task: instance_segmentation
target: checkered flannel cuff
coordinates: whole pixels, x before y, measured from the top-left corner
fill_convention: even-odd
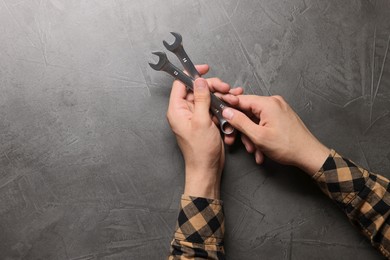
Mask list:
[[[222,245],[224,233],[224,220],[223,205],[222,201],[204,198],[194,197],[183,195],[181,199],[181,206],[176,227],[175,238],[177,240],[186,241],[192,243]]]
[[[360,227],[364,234],[370,239],[372,244],[380,250],[384,256],[390,259],[390,189],[389,180],[383,176],[372,173],[360,167],[351,161],[344,158],[332,150],[329,156],[320,170],[313,177],[317,182],[323,192],[336,202],[343,210],[347,215],[351,222]]]
[[[349,204],[365,186],[369,175],[368,171],[358,166],[350,160],[344,158],[335,151],[331,149],[331,153],[321,168],[313,177],[323,192],[343,208]]]

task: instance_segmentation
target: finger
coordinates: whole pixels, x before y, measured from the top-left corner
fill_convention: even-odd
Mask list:
[[[187,92],[186,88],[184,84],[178,80],[175,80],[172,86],[170,99],[176,100],[185,98],[187,94]],[[195,66],[198,71],[201,75],[206,74],[209,70],[209,66],[206,64],[202,64],[204,65],[197,65]]]
[[[193,102],[194,100],[194,94],[192,92],[188,92],[187,97],[186,95],[186,100],[189,102]]]
[[[222,81],[221,79],[217,78],[208,78],[207,81],[211,92],[217,92],[224,93],[224,94],[228,93],[230,89],[230,85]]]
[[[258,148],[255,152],[255,160],[257,164],[262,164],[264,160],[264,155]]]
[[[256,150],[256,148],[252,141],[244,134],[241,135],[241,140],[245,147],[248,153],[254,153]]]
[[[237,131],[235,131],[231,134],[227,135],[225,133],[224,138],[224,140],[225,144],[230,145],[234,144],[237,134]]]
[[[175,80],[173,83],[171,91],[169,105],[172,105],[185,99],[187,94],[186,86],[178,80]]]
[[[235,88],[231,88],[229,91],[229,93],[236,96],[238,95],[242,95],[244,91],[242,87],[237,87]]]
[[[186,104],[188,108],[191,112],[194,112],[194,106],[193,102],[188,102],[187,100]]]
[[[231,94],[228,94],[224,95],[217,93],[219,94],[216,94],[219,98],[233,106],[237,106],[239,104],[239,100],[238,97]]]
[[[246,135],[248,137],[256,144],[259,139],[263,134],[264,129],[255,123],[243,113],[242,112],[232,108],[225,108],[222,112],[224,118],[235,128]]]
[[[211,118],[214,124],[219,128],[219,122],[217,117],[216,116],[212,116],[212,118]]]
[[[198,71],[200,75],[204,75],[207,74],[210,68],[209,65],[205,64],[201,64],[203,65],[195,65],[196,70]]]
[[[240,100],[239,101],[238,108],[243,111],[249,111],[257,115],[259,115],[263,109],[265,107],[269,106],[270,102],[270,97],[265,96],[247,95],[240,95],[236,97]]]
[[[233,106],[237,106],[239,102],[239,101],[238,97],[235,96],[240,95],[243,93],[243,89],[241,87],[237,87],[239,88],[230,89],[228,93],[230,94],[224,94],[217,92],[214,93],[217,97]]]
[[[194,87],[194,119],[193,117],[194,122],[196,122],[201,123],[201,124],[210,122],[209,112],[210,106],[210,91],[206,80],[202,78],[199,78],[195,80]]]

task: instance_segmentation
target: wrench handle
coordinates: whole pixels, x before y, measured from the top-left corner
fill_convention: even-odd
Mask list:
[[[220,128],[223,133],[228,135],[233,133],[234,132],[234,128],[228,123],[226,119],[223,118],[222,114],[222,110],[228,106],[227,104],[212,93],[210,93],[211,97],[211,105],[210,103],[211,108],[210,108],[212,113],[216,116],[219,122],[220,126]],[[192,91],[193,91],[194,80],[189,76],[179,69],[172,64],[168,63],[161,69],[166,72],[172,76],[176,79],[180,81],[184,84]]]
[[[211,109],[212,113],[216,116],[219,122],[220,127],[221,131],[225,134],[232,134],[234,131],[234,129],[230,124],[222,115],[222,110],[229,106],[215,95],[212,93],[210,93],[211,97]]]
[[[181,70],[179,69],[171,63],[169,62],[167,62],[162,68],[161,70],[165,71],[176,79],[180,81],[188,87],[189,87],[192,92],[193,90],[193,83],[194,85],[193,78],[192,78],[187,75]]]
[[[195,66],[192,61],[189,57],[187,53],[185,51],[182,45],[180,45],[174,53],[180,61],[184,68],[188,73],[191,77],[195,79],[201,76],[200,74],[195,67]]]

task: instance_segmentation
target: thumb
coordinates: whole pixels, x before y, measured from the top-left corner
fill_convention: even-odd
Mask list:
[[[252,120],[243,113],[242,112],[232,108],[225,108],[222,112],[223,117],[235,128],[246,135],[248,137],[257,145],[259,145],[258,141],[259,139],[259,135],[262,134],[262,130],[260,126],[252,121]]]
[[[210,92],[207,81],[205,79],[199,78],[195,80],[194,85],[194,116],[199,120],[205,119],[209,120],[210,98]]]

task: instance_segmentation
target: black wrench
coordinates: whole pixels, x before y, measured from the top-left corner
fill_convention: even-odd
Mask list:
[[[180,61],[184,68],[193,79],[195,79],[202,76],[200,74],[195,67],[194,63],[191,60],[188,55],[185,51],[183,45],[182,37],[179,33],[171,32],[171,33],[175,38],[174,42],[172,44],[168,44],[164,39],[163,43],[166,48],[167,49],[175,54]],[[222,115],[222,111],[225,106],[226,108],[227,104],[222,101],[220,102],[223,102],[223,108],[220,106],[217,106],[214,115],[216,116],[222,126],[222,118],[225,122],[226,121],[223,117]],[[214,102],[217,103],[217,101]]]
[[[168,50],[174,53],[180,61],[184,68],[188,73],[191,77],[195,79],[201,76],[197,70],[196,70],[195,66],[184,49],[182,41],[182,37],[179,33],[171,32],[171,33],[175,38],[174,42],[172,44],[168,44],[164,39],[163,43],[167,50]]]
[[[152,52],[160,58],[157,64],[148,63],[151,68],[157,71],[165,71],[176,79],[180,81],[184,84],[189,87],[189,89],[193,91],[194,79],[186,74],[171,63],[164,52]],[[229,135],[234,132],[234,128],[227,121],[222,115],[222,110],[229,106],[212,93],[210,93],[211,99],[211,111],[217,118],[219,122],[221,131],[225,134]]]

